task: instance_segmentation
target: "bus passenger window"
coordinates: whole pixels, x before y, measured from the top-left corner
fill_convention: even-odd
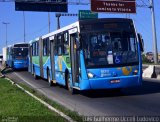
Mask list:
[[[58,53],[57,51],[58,55],[62,55],[62,46],[63,42],[62,44],[62,38],[60,34],[57,39],[57,45],[58,51],[57,49]]]
[[[65,33],[64,36],[64,54],[67,55],[69,54],[69,44],[68,37],[68,33]]]
[[[49,49],[50,51],[49,46],[49,38],[47,38],[43,40],[43,56],[48,56],[49,54]]]

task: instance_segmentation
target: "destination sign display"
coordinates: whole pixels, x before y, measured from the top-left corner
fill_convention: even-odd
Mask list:
[[[105,12],[120,13],[136,13],[136,1],[134,0],[91,0],[91,11],[96,12]]]
[[[15,10],[18,11],[32,11],[47,12],[68,12],[68,7],[67,0],[15,0]]]

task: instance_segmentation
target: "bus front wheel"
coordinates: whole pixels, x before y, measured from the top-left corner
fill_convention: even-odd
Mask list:
[[[73,94],[77,94],[78,93],[76,89],[72,88],[71,85],[70,75],[68,74],[66,79],[67,79],[66,85],[67,91],[68,89],[70,93]]]

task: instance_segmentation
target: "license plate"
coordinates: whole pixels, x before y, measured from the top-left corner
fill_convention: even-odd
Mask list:
[[[121,81],[118,79],[116,80],[111,80],[110,83],[119,83]]]

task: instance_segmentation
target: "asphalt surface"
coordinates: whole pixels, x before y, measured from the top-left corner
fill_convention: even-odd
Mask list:
[[[160,114],[160,81],[155,79],[144,79],[143,84],[141,87],[137,87],[122,89],[121,92],[117,92],[109,90],[89,91],[74,95],[71,95],[69,91],[67,91],[64,87],[60,86],[49,87],[47,81],[41,79],[35,80],[31,74],[26,71],[17,71],[15,72],[11,72],[7,73],[7,76],[17,82],[22,82],[29,86],[38,91],[49,98],[50,99],[55,101],[72,110],[77,112],[81,115],[88,116],[148,116],[146,115],[155,116],[159,116]]]

